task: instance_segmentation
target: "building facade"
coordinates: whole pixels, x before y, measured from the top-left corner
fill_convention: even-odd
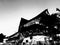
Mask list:
[[[19,45],[20,44],[20,45],[24,45],[24,44],[30,44],[30,45],[32,44],[33,45],[34,39],[36,42],[39,42],[42,45],[46,44],[46,45],[57,44],[58,43],[59,44],[60,41],[59,40],[60,39],[59,37],[60,37],[60,36],[57,37],[56,35],[59,35],[60,34],[60,22],[59,22],[60,20],[59,17],[57,17],[58,16],[58,13],[51,14],[51,15],[49,14],[48,9],[46,9],[42,12],[39,14],[37,16],[29,20],[26,20],[27,19],[21,18],[20,24],[18,29],[18,32],[14,34],[11,36],[8,37],[7,43],[9,40],[10,42],[16,42],[16,45]],[[36,39],[36,36],[39,36],[37,37],[38,38],[38,40]],[[41,38],[41,37],[43,37]],[[40,40],[38,41],[38,40]],[[42,40],[44,40],[42,41]],[[60,15],[60,14],[59,14]],[[39,37],[39,38],[38,37]],[[36,40],[35,39],[36,39]],[[55,42],[55,43],[54,42]]]

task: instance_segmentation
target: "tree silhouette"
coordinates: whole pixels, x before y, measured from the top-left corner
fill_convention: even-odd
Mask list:
[[[5,37],[5,35],[1,33],[0,36],[0,42],[3,42],[3,40]]]

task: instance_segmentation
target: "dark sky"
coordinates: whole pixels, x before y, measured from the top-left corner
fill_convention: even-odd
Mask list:
[[[3,33],[7,35],[7,36],[11,35],[16,32],[18,31],[19,21],[20,23],[20,18],[23,17],[26,19],[30,19],[34,17],[40,13],[47,8],[48,8],[48,9],[50,13],[50,14],[57,11],[55,11],[56,8],[60,8],[60,4],[59,6],[60,2],[59,0],[0,0],[0,33]]]

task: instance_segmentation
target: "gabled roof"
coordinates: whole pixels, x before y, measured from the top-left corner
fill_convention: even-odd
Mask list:
[[[27,20],[23,18],[22,17],[19,25],[18,32],[21,30],[21,26],[22,26],[28,22],[30,20]]]
[[[47,15],[50,15],[48,11],[48,9],[46,9],[39,14],[30,20],[31,21],[38,18],[43,17]]]
[[[48,9],[45,9],[44,11],[39,14],[35,17],[28,21],[30,22],[27,23],[23,25],[30,25],[31,23],[31,26],[34,22],[39,21],[42,19],[40,18],[44,18],[51,15],[49,14]]]
[[[20,32],[24,31],[25,29],[26,28],[32,25],[33,25],[37,22],[38,24],[38,21],[40,25],[40,22],[41,18],[44,19],[48,16],[50,16],[49,11],[48,13],[48,9],[45,9],[44,11],[39,14],[35,17],[28,21],[27,22],[27,23],[22,26],[19,31]],[[24,28],[24,29],[23,30],[23,28]],[[26,29],[26,30],[27,30],[28,29]]]
[[[21,18],[20,25],[19,26],[26,24],[29,20],[27,20],[23,18]]]
[[[22,17],[20,23],[19,28],[23,25],[28,23],[38,18],[45,17],[43,16],[49,15],[48,9],[46,9],[39,14],[33,18],[29,20],[27,20],[23,18]]]

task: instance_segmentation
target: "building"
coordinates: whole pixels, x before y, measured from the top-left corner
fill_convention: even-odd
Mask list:
[[[27,23],[18,28],[20,28],[19,31],[21,33],[25,32],[25,33],[27,32],[28,35],[28,32],[31,32],[30,35],[31,33],[37,32],[37,33],[39,32],[40,33],[43,35],[44,34],[45,35],[46,34],[46,35],[50,35],[50,33],[53,33],[54,31],[57,31],[56,28],[54,28],[56,24],[58,22],[58,19],[57,19],[56,15],[53,14],[51,15],[49,14],[48,9],[45,10],[35,17],[28,21],[27,22]],[[54,31],[51,30],[54,29]],[[32,32],[31,31],[32,31]],[[40,32],[39,31],[40,31]],[[48,32],[49,31],[49,32]],[[55,32],[56,33],[56,32]],[[48,33],[49,33],[49,34]],[[40,35],[40,34],[39,34]]]
[[[57,14],[52,14],[50,15],[48,11],[48,9],[45,9],[44,11],[39,14],[35,17],[29,20],[27,20],[23,18],[22,17],[19,25],[18,32],[17,32],[14,34],[8,37],[8,41],[12,42],[12,40],[16,40],[14,41],[19,40],[16,42],[21,43],[22,42],[24,38],[30,37],[32,40],[32,36],[38,36],[36,35],[41,36],[43,36],[52,37],[54,41],[55,39],[54,40],[55,37],[54,36],[60,32],[59,29],[60,29],[59,26],[60,28],[59,24],[60,26],[59,19],[57,16]],[[53,34],[53,32],[54,32],[54,33]],[[58,41],[58,38],[57,39]]]

